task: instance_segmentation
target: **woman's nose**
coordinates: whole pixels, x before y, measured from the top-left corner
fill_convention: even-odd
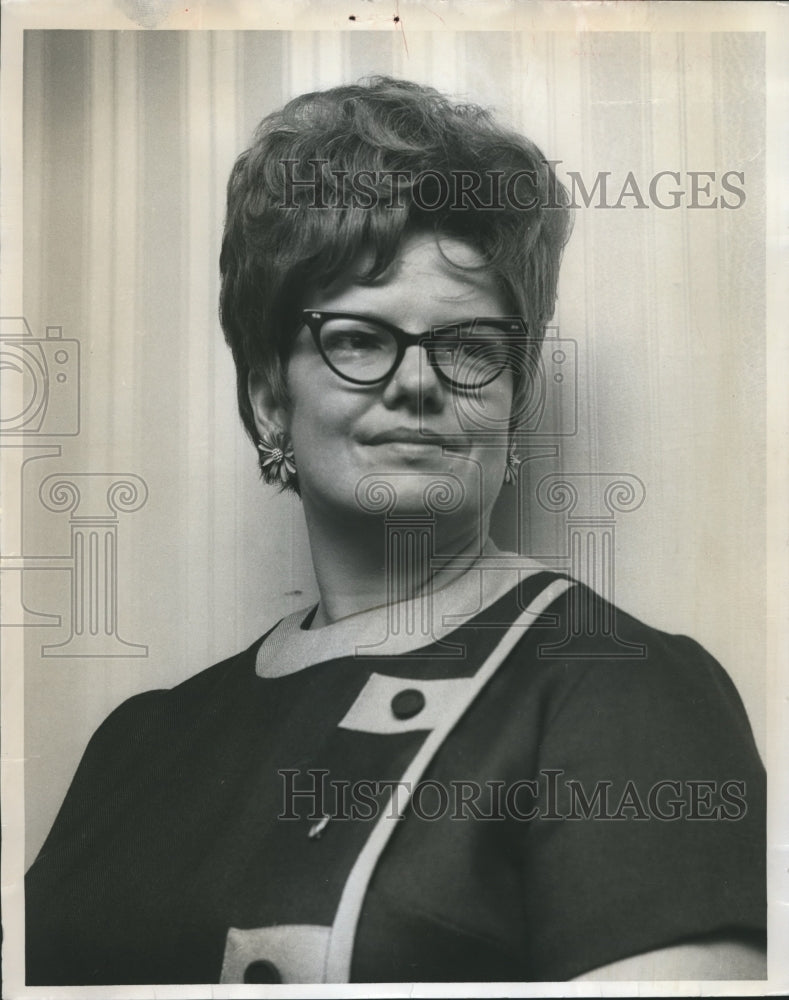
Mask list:
[[[435,411],[443,407],[446,395],[446,389],[428,360],[427,353],[424,348],[417,345],[407,347],[400,363],[384,387],[383,398],[386,405],[392,407],[404,404],[412,406],[419,406]]]

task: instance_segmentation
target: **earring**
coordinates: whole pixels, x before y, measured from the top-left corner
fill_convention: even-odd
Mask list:
[[[264,482],[281,485],[282,487],[295,486],[296,474],[295,460],[292,445],[283,432],[277,431],[261,433],[257,446],[259,453],[259,463]]]
[[[516,447],[514,442],[510,442],[507,454],[504,477],[504,483],[510,485],[515,485],[517,481],[519,469],[522,460],[517,453]]]

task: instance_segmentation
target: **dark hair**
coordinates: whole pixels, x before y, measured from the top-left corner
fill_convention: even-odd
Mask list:
[[[392,263],[405,233],[421,229],[464,239],[479,252],[515,313],[524,317],[531,337],[541,338],[554,309],[560,260],[571,226],[568,194],[539,150],[530,140],[497,124],[486,110],[474,105],[453,103],[432,88],[388,77],[374,77],[356,84],[299,96],[260,122],[250,147],[237,158],[228,183],[227,212],[220,262],[221,276],[220,318],[236,366],[239,410],[248,433],[255,441],[256,431],[248,394],[248,373],[263,374],[277,397],[286,401],[285,366],[306,286],[323,287],[350,268],[364,249],[373,252],[365,278],[374,280]],[[470,177],[478,181],[471,191]]]

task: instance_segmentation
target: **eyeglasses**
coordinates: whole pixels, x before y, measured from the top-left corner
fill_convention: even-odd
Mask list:
[[[356,385],[373,385],[387,380],[399,366],[408,347],[417,344],[425,349],[428,362],[442,381],[457,390],[478,389],[492,383],[507,368],[514,369],[516,365],[516,345],[525,343],[526,329],[521,317],[481,318],[439,326],[423,333],[412,334],[384,321],[350,313],[303,310],[302,320],[310,330],[317,348],[327,366],[341,378]]]

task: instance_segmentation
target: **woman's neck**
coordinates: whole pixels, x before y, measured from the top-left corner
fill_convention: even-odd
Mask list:
[[[487,524],[483,539],[476,533],[445,540],[438,555],[434,557],[435,545],[432,532],[407,520],[396,526],[375,519],[338,530],[306,512],[311,551],[321,601],[309,628],[318,628],[366,610],[409,599],[444,587],[464,574],[482,552],[487,538]]]

